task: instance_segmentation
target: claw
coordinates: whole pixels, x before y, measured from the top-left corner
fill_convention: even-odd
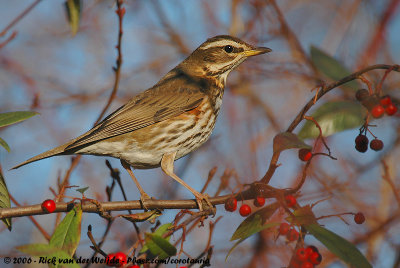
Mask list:
[[[212,203],[211,203],[209,199],[209,195],[208,194],[204,194],[198,193],[195,195],[197,204],[198,204],[199,208],[200,211],[209,210],[213,210],[213,214],[215,215],[214,207]],[[203,202],[204,201],[206,205],[206,209],[204,209]]]
[[[148,194],[144,192],[144,193],[141,194],[140,199],[141,203],[143,207],[146,211],[149,210],[147,206],[146,205],[147,200],[151,200],[152,199]]]

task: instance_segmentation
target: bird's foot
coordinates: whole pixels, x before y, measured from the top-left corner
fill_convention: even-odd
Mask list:
[[[147,193],[143,192],[142,194],[141,192],[140,201],[142,206],[146,211],[149,210],[146,204],[147,202],[148,201],[154,199],[150,197]]]
[[[208,194],[204,194],[198,193],[196,195],[195,193],[196,201],[197,203],[201,212],[208,210],[212,211],[211,212],[214,216],[216,211],[215,208],[209,199],[210,198]]]

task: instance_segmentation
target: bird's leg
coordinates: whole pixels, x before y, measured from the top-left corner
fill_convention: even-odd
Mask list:
[[[139,183],[137,179],[134,175],[131,169],[131,167],[126,161],[122,160],[121,159],[121,163],[123,167],[129,174],[133,180],[137,187],[140,192],[140,199],[144,208],[147,210],[148,210],[145,204],[146,200],[148,200],[150,199],[149,195],[145,192]]]
[[[172,153],[167,153],[163,155],[161,162],[161,167],[164,173],[166,174],[178,182],[190,191],[195,197],[200,211],[203,211],[203,199],[211,209],[213,206],[211,203],[207,194],[202,194],[195,190],[191,187],[174,173],[174,162],[177,151]]]

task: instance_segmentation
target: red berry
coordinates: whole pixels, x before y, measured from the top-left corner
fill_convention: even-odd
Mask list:
[[[312,156],[311,150],[309,149],[303,148],[299,150],[298,155],[299,159],[303,161],[309,161]]]
[[[283,235],[287,234],[290,228],[290,225],[288,223],[284,222],[280,224],[279,231],[280,235]]]
[[[298,248],[296,252],[296,259],[300,261],[300,262],[304,262],[308,260],[309,255],[307,253],[305,248]]]
[[[256,199],[254,199],[254,205],[257,207],[262,207],[265,203],[265,198],[263,197],[256,197]]]
[[[127,255],[123,252],[119,252],[115,253],[115,260],[116,258],[115,266],[119,267],[125,265],[127,262]]]
[[[369,91],[366,89],[360,89],[356,92],[355,96],[358,101],[362,101],[363,100],[367,97],[369,96]]]
[[[365,217],[363,213],[359,212],[355,214],[354,219],[355,223],[357,224],[361,224],[365,222]]]
[[[286,236],[289,241],[293,241],[298,240],[299,236],[299,233],[294,229],[290,229],[287,234]]]
[[[140,266],[138,265],[132,265],[130,266],[126,267],[128,268],[140,268]]]
[[[356,138],[355,141],[355,146],[356,150],[363,153],[367,151],[368,149],[368,143],[369,141],[366,135],[359,134]]]
[[[114,266],[116,262],[115,255],[116,254],[110,253],[112,254],[108,254],[106,259],[106,263],[107,265],[112,267],[113,266]]]
[[[312,253],[308,256],[309,260],[312,264],[317,265],[321,263],[322,259],[322,257],[319,252],[314,252]]]
[[[391,104],[388,105],[385,110],[387,115],[391,116],[395,114],[396,113],[398,109],[395,105],[391,103]]]
[[[372,108],[371,113],[374,118],[378,118],[382,117],[385,111],[385,109],[379,104],[377,105],[376,105]]]
[[[310,257],[311,253],[315,252],[319,253],[318,249],[314,246],[312,245],[308,246],[306,249],[306,251]]]
[[[251,209],[249,205],[245,204],[244,204],[240,207],[239,211],[240,215],[244,217],[245,217],[251,214]]]
[[[304,261],[300,267],[303,268],[312,268],[315,266],[310,262],[306,261],[305,263]]]
[[[295,197],[292,195],[288,195],[284,197],[286,198],[285,199],[288,207],[292,207],[296,205],[297,202]]]
[[[379,151],[382,150],[382,149],[384,145],[382,141],[378,139],[375,139],[371,141],[370,144],[370,148],[375,151]]]
[[[232,198],[234,197],[227,199],[225,202],[225,210],[231,212],[235,211],[237,207],[237,202],[236,198]]]
[[[56,205],[54,201],[50,199],[46,199],[48,200],[43,201],[41,205],[41,207],[45,212],[50,213],[54,212],[56,208]]]
[[[390,105],[392,102],[390,96],[383,96],[380,100],[380,104],[384,106]]]

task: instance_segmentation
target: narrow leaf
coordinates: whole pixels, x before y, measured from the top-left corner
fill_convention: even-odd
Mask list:
[[[317,224],[312,224],[304,226],[310,234],[311,234],[328,248],[331,252],[337,256],[352,267],[368,268],[372,266],[361,252],[359,251],[357,247],[345,239],[334,233],[324,228]]]
[[[319,107],[311,116],[316,120],[321,128],[323,136],[326,137],[336,133],[342,131],[359,127],[363,124],[366,111],[358,102],[352,101],[331,101],[333,102],[328,102]],[[307,121],[297,135],[302,139],[313,138],[318,137],[319,133],[318,129],[313,122]]]
[[[295,148],[304,148],[311,149],[311,146],[310,146],[306,144],[295,134],[288,132],[282,132],[284,133],[280,133],[274,137],[273,144],[273,152],[276,153],[280,152],[284,150]]]
[[[36,256],[40,258],[39,261],[42,261],[42,263],[49,263],[49,267],[59,267],[78,268],[80,267],[75,261],[69,254],[62,250],[48,244],[30,244],[16,247],[19,251],[28,254],[32,256]]]
[[[330,78],[336,81],[341,79],[351,74],[351,72],[338,61],[334,58],[325,52],[311,45],[310,52],[312,61],[315,66],[321,73]],[[343,85],[344,88],[353,90],[357,90],[359,86],[357,82],[353,80]]]
[[[173,256],[175,255],[177,251],[175,247],[167,240],[158,235],[150,233],[146,233],[146,244],[150,251],[153,255],[158,256],[159,259],[164,259],[168,257]]]
[[[0,208],[10,208],[11,206],[9,194],[4,178],[1,171],[0,172]],[[6,225],[10,232],[12,228],[12,225],[11,218],[4,218],[6,219],[2,219],[2,220]]]
[[[167,231],[168,233],[169,229],[172,225],[171,223],[166,223],[168,224],[164,224],[157,228],[157,230],[153,233],[160,236],[163,236]],[[170,236],[166,237],[169,239]]]
[[[81,14],[81,4],[82,4],[80,0],[67,0],[65,3],[65,7],[67,15],[67,17],[71,30],[72,37],[73,36],[75,36],[79,29],[80,18]]]
[[[263,225],[259,227],[255,233],[261,232],[262,231],[266,229],[271,229],[279,225],[281,223],[268,223]],[[237,241],[234,245],[229,251],[225,259],[225,262],[227,259],[236,247],[250,236],[246,236],[248,237],[244,237]]]
[[[72,210],[68,213],[57,227],[54,232],[49,242],[50,246],[61,249],[71,256],[73,255],[78,245],[80,240],[81,228],[81,222],[82,212],[80,204],[76,204]]]
[[[5,148],[8,152],[10,152],[10,148],[8,144],[1,138],[0,139],[0,145]]]
[[[298,208],[293,211],[293,216],[289,215],[286,219],[287,221],[294,225],[303,225],[316,224],[317,222],[316,218],[314,214],[310,205],[306,205],[306,206]]]
[[[157,235],[161,237],[165,234],[172,225],[171,223],[167,223],[167,224],[162,225],[159,227],[157,229],[153,234]],[[140,253],[143,253],[149,250],[147,243],[145,243],[140,251]],[[165,238],[168,242],[170,240],[170,236],[169,236]]]
[[[280,205],[276,202],[263,208],[257,211],[248,217],[241,223],[232,236],[230,240],[232,241],[234,240],[246,238],[258,232],[263,229],[264,229],[264,223],[272,216],[279,206]]]
[[[0,127],[2,127],[13,124],[18,122],[23,121],[39,113],[31,111],[16,111],[18,112],[14,112],[0,113]]]

